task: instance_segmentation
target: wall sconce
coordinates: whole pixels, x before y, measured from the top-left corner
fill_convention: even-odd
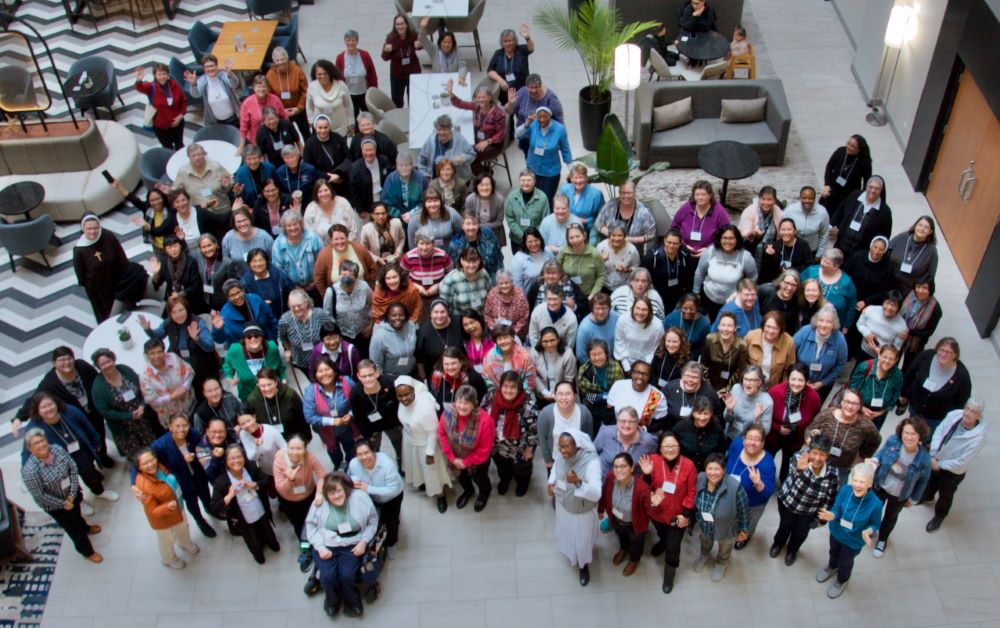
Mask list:
[[[873,126],[883,126],[887,123],[886,104],[890,93],[901,54],[902,47],[915,36],[917,27],[916,12],[912,6],[904,5],[897,5],[892,8],[884,37],[884,47],[881,65],[874,90],[867,105],[872,109],[866,116],[866,121]],[[890,49],[895,50],[895,58],[885,96],[880,99],[879,94]]]

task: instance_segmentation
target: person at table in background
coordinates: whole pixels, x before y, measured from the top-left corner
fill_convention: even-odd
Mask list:
[[[348,236],[351,241],[357,241],[361,226],[360,218],[351,205],[347,198],[338,195],[335,187],[325,179],[321,178],[315,181],[313,188],[313,201],[309,203],[304,213],[304,227],[319,236],[324,246],[330,242],[330,228],[335,224],[347,226]]]
[[[213,213],[228,216],[231,205],[229,194],[232,183],[232,175],[220,164],[208,158],[204,148],[196,143],[191,143],[186,150],[190,162],[180,167],[172,185],[174,191],[182,190],[187,193],[189,199],[197,199],[196,205],[203,207]],[[241,144],[240,153],[243,149]]]
[[[149,102],[155,109],[152,125],[155,136],[163,147],[172,150],[180,150],[183,146],[184,118],[187,108],[187,98],[181,86],[169,76],[169,68],[161,63],[153,63],[154,82],[144,82],[145,68],[140,66],[135,70],[135,89],[148,97]]]
[[[731,223],[728,213],[716,197],[711,184],[704,180],[698,180],[693,184],[690,199],[682,205],[672,219],[671,227],[679,230],[684,244],[694,258],[700,257],[706,248],[712,244],[718,230]]]
[[[598,515],[606,515],[611,529],[618,538],[619,548],[612,558],[612,564],[616,566],[629,559],[623,571],[623,576],[628,577],[634,573],[643,554],[651,507],[649,487],[641,477],[637,478],[634,473],[635,459],[628,453],[622,452],[614,457],[612,468],[605,476],[602,493],[598,509]]]
[[[528,152],[526,163],[527,168],[534,173],[537,186],[545,195],[550,206],[558,189],[562,163],[570,164],[573,160],[565,126],[561,123],[553,120],[551,111],[548,107],[542,106],[536,109],[535,113],[529,115],[523,124],[516,128],[515,137],[519,139],[527,138]],[[522,180],[522,193],[525,185]]]
[[[560,123],[564,123],[563,108],[558,96],[554,92],[543,85],[541,77],[537,74],[533,73],[527,76],[524,86],[517,89],[508,88],[504,108],[505,114],[515,114],[515,126],[521,126],[526,122],[528,117],[536,112],[538,108],[543,106],[548,107],[553,118]],[[528,150],[528,143],[526,138],[522,138],[519,142],[519,146],[527,158]]]
[[[116,364],[117,358],[113,352],[107,349],[99,349],[92,355],[92,360],[100,373],[94,381],[92,393],[95,410],[103,417],[107,424],[118,453],[128,460],[133,460],[137,451],[148,445],[157,437],[151,426],[159,424],[146,404],[142,396],[139,377],[129,366]]]
[[[610,425],[614,420],[614,411],[608,404],[608,397],[613,386],[625,377],[620,363],[612,358],[606,342],[599,338],[593,338],[586,344],[586,354],[577,373],[577,382],[584,405],[593,414],[595,426]]]
[[[880,349],[885,346],[892,346],[897,349],[901,349],[908,334],[908,329],[904,318],[899,315],[901,297],[897,291],[889,290],[884,296],[881,306],[872,304],[866,307],[861,313],[856,325],[857,330],[862,338],[859,349],[856,353],[859,358],[863,355],[874,357],[880,353]]]
[[[754,200],[741,213],[738,226],[744,240],[744,246],[753,254],[762,243],[775,241],[777,237],[777,228],[783,218],[783,212],[776,202],[777,191],[773,187],[768,185],[761,188]]]
[[[785,319],[779,312],[769,311],[764,315],[762,324],[759,329],[751,330],[744,338],[747,345],[747,351],[748,363],[760,367],[764,375],[765,385],[775,385],[784,381],[787,372],[796,362],[795,346],[792,336],[784,331]]]
[[[233,194],[240,197],[248,207],[256,208],[258,200],[262,196],[265,182],[274,179],[276,168],[270,161],[263,159],[262,150],[257,146],[250,144],[243,149],[243,163],[236,171],[234,175],[234,184],[232,190]]]
[[[484,85],[475,88],[474,101],[466,101],[459,98],[453,93],[454,81],[449,79],[446,88],[453,106],[459,109],[473,111],[474,132],[475,138],[473,145],[475,157],[471,165],[472,173],[478,176],[491,171],[487,164],[498,157],[501,153],[507,132],[506,125],[506,115],[503,108],[497,104],[491,87]],[[454,35],[447,33],[440,38],[445,39],[450,36],[454,40]]]
[[[757,268],[753,256],[742,247],[742,236],[735,225],[724,224],[714,232],[713,243],[701,252],[694,276],[693,290],[702,296],[701,304],[709,317],[714,319],[744,278],[756,282]]]
[[[679,9],[678,20],[682,38],[698,35],[697,34],[716,30],[716,16],[714,11],[705,0],[689,0]]]
[[[259,325],[265,332],[265,336],[272,339],[277,338],[277,321],[271,309],[259,296],[252,294],[247,294],[241,280],[237,279],[227,279],[222,285],[222,292],[228,300],[219,312],[212,314],[212,331],[213,339],[218,343],[228,345],[241,340],[244,325],[249,322],[253,322]]]
[[[509,97],[509,89],[518,90],[525,86],[529,73],[529,61],[528,56],[534,52],[534,42],[531,38],[527,24],[521,24],[519,28],[520,35],[524,38],[525,44],[518,44],[517,34],[511,29],[505,29],[501,32],[499,40],[500,48],[495,51],[487,67],[487,77],[499,85],[501,102],[506,102]]]
[[[925,421],[918,417],[907,417],[898,424],[895,431],[883,445],[872,460],[866,462],[877,464],[873,485],[876,495],[885,505],[877,542],[874,547],[873,556],[878,559],[885,555],[888,541],[901,511],[919,502],[924,493],[932,473],[930,453],[922,443],[929,441],[930,433]]]
[[[404,107],[404,96],[409,90],[409,80],[411,75],[422,73],[421,64],[416,51],[422,47],[416,32],[412,29],[409,19],[404,15],[396,15],[393,20],[393,27],[386,37],[382,49],[381,55],[382,61],[390,61],[390,77],[391,97],[395,105],[400,108]]]
[[[694,273],[698,263],[691,258],[689,249],[683,246],[681,233],[677,228],[671,228],[664,236],[661,244],[656,249],[648,246],[640,265],[650,273],[652,287],[661,298],[665,313],[673,312],[682,296],[693,289]]]
[[[739,382],[742,374],[748,362],[747,346],[745,340],[737,335],[737,325],[736,316],[730,312],[724,312],[719,315],[716,332],[708,334],[700,360],[705,369],[705,375],[715,390],[723,392]]]
[[[453,205],[464,202],[465,192],[465,182],[472,178],[471,164],[476,159],[476,150],[463,135],[454,131],[452,119],[449,114],[442,114],[435,119],[434,124],[435,133],[427,138],[420,151],[416,165],[422,170],[430,172],[436,172],[440,178],[445,162],[449,163],[454,167],[456,183],[452,184],[452,179],[445,179],[444,185],[457,185],[460,181],[462,190],[454,195]]]
[[[276,236],[270,252],[272,264],[284,273],[294,286],[313,293],[317,292],[312,273],[316,260],[323,247],[322,241],[316,233],[305,229],[302,214],[297,210],[288,210],[281,215],[280,224],[281,230]]]
[[[192,98],[204,98],[204,116],[206,125],[217,124],[227,124],[239,129],[240,95],[243,90],[243,82],[232,70],[232,62],[227,60],[224,68],[220,69],[216,55],[206,54],[200,60],[204,75],[198,76],[194,71],[184,70],[184,79],[189,85],[188,89]]]
[[[824,173],[824,184],[821,195],[822,205],[831,211],[837,210],[843,201],[851,191],[864,188],[864,183],[872,176],[872,160],[870,151],[867,141],[860,135],[855,134],[850,137],[845,146],[840,147],[835,150],[828,161]],[[817,254],[821,254],[821,249]]]
[[[869,463],[857,462],[850,473],[850,486],[842,486],[831,509],[819,510],[818,519],[830,523],[830,547],[828,563],[816,573],[816,580],[822,583],[827,581],[836,573],[838,578],[827,590],[827,597],[834,600],[842,594],[852,574],[855,558],[865,546],[873,546],[880,527],[883,503],[871,489],[873,483],[874,469]]]
[[[636,410],[640,427],[654,433],[663,429],[668,410],[665,395],[657,388],[650,384],[651,370],[649,363],[640,360],[632,364],[632,369],[628,374],[629,380],[622,379],[613,384],[608,394],[607,404],[617,414],[627,407]],[[605,413],[604,420],[608,418]]]
[[[137,455],[136,463],[138,472],[135,478],[135,487],[147,497],[142,505],[149,523],[157,535],[159,550],[162,564],[173,569],[183,569],[187,563],[176,554],[174,544],[179,545],[184,552],[190,556],[197,555],[201,549],[191,540],[189,527],[180,504],[181,490],[176,478],[161,464],[152,450],[145,448]]]
[[[743,277],[736,285],[735,296],[725,302],[719,313],[731,312],[737,320],[737,335],[744,337],[752,331],[761,327],[762,321],[761,312],[758,302],[758,291],[757,286],[753,279]],[[712,329],[716,331],[718,327],[718,317]]]
[[[294,145],[285,145],[280,152],[284,164],[279,167],[275,174],[281,191],[295,198],[300,198],[299,207],[307,205],[311,202],[316,180],[319,178],[319,173],[313,166],[302,160],[299,148]]]
[[[587,167],[579,163],[571,165],[567,181],[560,186],[559,193],[566,196],[569,201],[569,209],[574,218],[572,222],[579,222],[585,226],[589,234],[589,241],[592,245],[597,243],[597,233],[593,232],[594,228],[592,224],[605,203],[603,194],[596,186],[589,183]]]
[[[795,453],[792,475],[784,479],[777,493],[777,500],[780,522],[769,550],[769,557],[777,558],[783,548],[786,552],[784,562],[787,567],[793,565],[800,549],[812,528],[817,527],[819,511],[830,509],[834,502],[838,491],[839,482],[836,470],[827,463],[832,445],[830,439],[818,434],[812,437],[808,447]]]
[[[253,79],[251,92],[242,102],[239,109],[240,131],[240,143],[236,154],[241,155],[244,147],[248,144],[255,144],[258,130],[263,123],[264,109],[269,107],[275,109],[281,119],[288,120],[288,115],[278,96],[270,92],[266,76],[262,74],[256,74]]]
[[[610,237],[610,227],[616,223],[624,224],[626,240],[634,246],[640,254],[656,240],[656,226],[654,217],[646,205],[636,198],[636,185],[631,181],[627,181],[619,187],[618,198],[613,198],[607,201],[601,208],[593,224],[600,237]]]
[[[380,203],[384,184],[390,172],[389,162],[386,156],[376,154],[377,145],[374,139],[366,139],[361,142],[361,157],[352,163],[350,174],[350,195],[351,203],[355,210],[363,215],[369,214],[375,203]]]
[[[508,270],[502,269],[497,272],[496,279],[496,286],[488,293],[483,311],[484,318],[488,331],[501,324],[512,326],[517,336],[523,340],[527,338],[531,311],[523,290],[515,284],[514,276]]]
[[[729,389],[719,394],[726,408],[723,417],[727,439],[734,441],[743,436],[748,428],[755,425],[762,428],[761,446],[763,446],[764,439],[772,429],[773,401],[764,386],[763,374],[759,366],[749,364],[743,372],[742,378]]]
[[[429,176],[422,170],[415,170],[412,154],[406,152],[397,155],[395,159],[395,170],[386,177],[383,187],[381,200],[386,206],[391,216],[395,219],[410,221],[410,211],[420,205],[429,182]]]
[[[462,223],[461,232],[454,234],[448,248],[449,255],[456,267],[459,263],[459,258],[465,250],[470,248],[475,249],[481,258],[483,267],[491,279],[495,276],[497,271],[503,267],[503,253],[494,231],[482,228],[478,214],[473,211],[465,211],[462,215]]]
[[[712,324],[708,317],[702,314],[699,309],[700,299],[696,294],[689,292],[682,295],[677,302],[677,308],[668,314],[664,320],[664,328],[677,327],[684,333],[691,347],[692,358],[698,360],[704,347],[705,340],[710,332]]]
[[[907,232],[898,234],[889,241],[889,257],[894,270],[895,286],[904,294],[919,284],[934,281],[938,265],[938,254],[935,223],[931,216],[925,215],[917,219]]]
[[[896,414],[901,416],[908,408],[912,416],[919,416],[925,419],[932,430],[936,429],[947,413],[962,408],[971,395],[971,379],[969,371],[960,358],[960,347],[955,338],[948,336],[937,341],[934,350],[926,350],[919,353],[905,372],[902,385],[902,390]]]
[[[724,456],[713,452],[706,457],[705,470],[698,474],[694,507],[698,525],[700,544],[700,553],[691,566],[699,573],[711,559],[711,551],[716,542],[720,545],[711,577],[713,582],[720,582],[725,574],[735,543],[746,541],[749,535],[752,514],[746,492],[738,479],[725,473]]]
[[[553,197],[552,206],[552,213],[544,217],[539,225],[538,230],[546,244],[544,249],[552,257],[558,254],[561,249],[567,245],[567,238],[566,234],[570,221],[571,215],[569,207],[569,198],[564,194],[558,193]]]
[[[797,360],[809,366],[809,386],[815,389],[823,400],[828,397],[838,374],[846,363],[848,358],[848,351],[845,339],[839,328],[838,312],[830,304],[826,304],[813,315],[809,324],[802,327],[793,337]]]
[[[241,537],[257,564],[265,564],[264,545],[276,553],[280,551],[280,546],[274,531],[270,503],[266,493],[267,488],[263,475],[255,463],[247,459],[240,445],[230,445],[225,452],[226,473],[220,473],[213,482],[211,508],[213,514],[228,521],[231,531]]]
[[[639,253],[634,244],[626,241],[626,226],[621,223],[615,223],[609,229],[610,236],[598,243],[596,248],[604,260],[605,272],[605,281],[602,289],[613,294],[620,290],[623,295],[631,294],[631,288],[627,286],[628,279],[634,276],[634,271],[643,274],[647,287],[649,282],[648,272],[643,269],[637,269],[640,260]],[[659,304],[659,312],[657,318],[662,320],[663,314],[662,304]]]
[[[560,250],[557,259],[563,270],[588,298],[600,292],[605,280],[604,260],[594,246],[588,243],[586,227],[575,221],[567,228],[567,245]]]
[[[525,236],[525,230],[530,227],[537,230],[545,217],[549,214],[550,203],[546,191],[540,188],[536,189],[536,174],[529,168],[525,168],[519,174],[519,190],[513,190],[507,195],[504,205],[504,213],[511,238],[511,247],[514,254],[523,249],[523,240]]]
[[[835,245],[849,258],[855,251],[863,249],[875,236],[880,235],[886,238],[891,237],[892,223],[892,212],[886,201],[885,181],[880,175],[872,175],[867,181],[864,187],[849,194],[831,216],[831,226],[837,229],[837,237]]]
[[[786,270],[793,270],[800,272],[813,262],[814,256],[805,239],[798,236],[795,221],[787,216],[780,221],[777,227],[776,237],[771,240],[762,242],[757,249],[756,256],[759,271],[757,280],[762,284],[773,281]]]
[[[821,292],[828,304],[835,308],[839,319],[840,329],[846,333],[853,325],[856,317],[857,293],[856,288],[850,276],[842,270],[844,255],[838,248],[830,248],[822,254],[819,264],[811,266],[801,273],[801,280],[805,282],[811,279],[818,280]]]
[[[378,78],[375,66],[369,52],[358,48],[359,35],[356,30],[350,29],[345,32],[344,41],[346,49],[338,54],[335,59],[335,65],[342,75],[351,99],[356,120],[359,113],[367,111],[365,96],[367,89],[378,86]]]
[[[312,117],[308,116],[306,110],[306,98],[308,86],[308,80],[305,73],[295,60],[290,60],[287,50],[277,45],[271,52],[272,65],[265,75],[272,94],[277,95],[285,108],[289,121],[295,124],[303,139],[307,140],[310,135],[310,121]]]
[[[273,245],[273,239],[268,230],[261,229],[253,225],[252,216],[252,211],[244,206],[240,198],[231,213],[232,229],[228,231],[222,239],[221,247],[223,258],[248,260],[249,252],[256,249],[270,251]]]
[[[554,327],[549,326],[540,330],[538,342],[531,348],[532,358],[536,366],[535,396],[541,408],[553,402],[555,398],[555,386],[559,381],[572,380],[577,370],[577,364],[575,356]]]
[[[156,329],[152,328],[146,317],[140,314],[138,318],[139,324],[150,338],[159,338],[167,343],[167,350],[178,356],[192,366],[194,373],[193,387],[196,391],[200,391],[203,382],[208,379],[218,377],[219,363],[211,333],[207,325],[189,306],[184,296],[168,296],[165,307],[166,317]]]
[[[571,566],[579,567],[579,583],[585,587],[590,581],[589,565],[593,557],[593,547],[599,526],[597,508],[603,485],[600,460],[589,437],[579,429],[565,428],[558,434],[558,453],[548,479],[548,494],[555,502],[555,534],[559,551],[569,559]]]
[[[984,405],[982,401],[971,397],[962,409],[954,410],[948,413],[934,432],[930,442],[931,465],[932,469],[931,477],[924,493],[919,502],[924,503],[936,500],[933,517],[926,525],[926,532],[932,533],[938,530],[950,511],[957,488],[965,478],[970,463],[979,453],[985,443],[986,427],[982,420]]]
[[[313,120],[312,127],[313,132],[305,141],[303,153],[303,159],[309,163],[333,185],[340,196],[348,196],[350,192],[349,179],[352,162],[348,145],[344,137],[332,131],[330,118],[324,114],[317,114]]]
[[[25,487],[37,505],[52,517],[71,539],[77,552],[93,563],[103,562],[103,557],[96,551],[87,536],[101,532],[101,526],[88,524],[81,513],[82,496],[77,468],[71,457],[60,446],[51,446],[43,431],[39,429],[32,429],[26,434],[25,441],[30,455],[22,465],[21,477]]]
[[[372,114],[366,111],[357,114],[357,128],[350,140],[350,158],[355,161],[362,158],[362,144],[365,140],[370,139],[376,141],[376,154],[386,157],[387,163],[391,171],[398,155],[397,147],[387,135],[376,129],[376,123]]]
[[[575,348],[578,362],[582,364],[587,361],[588,355],[587,347],[591,339],[599,338],[605,342],[610,356],[614,349],[615,333],[620,314],[611,308],[611,301],[607,294],[599,293],[589,299],[591,313],[579,320]],[[632,312],[629,306],[628,313]]]
[[[73,249],[73,266],[77,282],[84,290],[91,305],[98,325],[111,316],[116,301],[122,302],[126,309],[131,309],[145,294],[148,276],[145,268],[135,262],[130,261],[115,233],[102,229],[100,218],[88,213],[81,220],[81,235]]]
[[[320,59],[313,64],[305,101],[307,119],[314,120],[317,115],[326,115],[330,121],[331,130],[344,138],[354,129],[355,112],[350,92],[341,72],[334,64],[325,59]]]
[[[808,365],[798,362],[789,371],[787,380],[772,386],[768,391],[772,401],[772,425],[766,439],[765,448],[774,458],[781,451],[782,459],[779,471],[779,481],[784,482],[788,474],[793,454],[801,449],[804,439],[815,416],[819,413],[822,403],[818,393],[807,384],[809,372]]]
[[[294,125],[288,120],[281,119],[274,108],[267,106],[262,110],[262,122],[256,133],[255,142],[269,162],[276,167],[280,167],[282,163],[280,152],[285,145],[296,145],[301,149],[302,145]]]

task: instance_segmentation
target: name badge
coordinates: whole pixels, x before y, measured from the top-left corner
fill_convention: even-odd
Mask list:
[[[831,456],[838,457],[842,455],[842,448],[840,447],[831,447],[830,454]]]
[[[680,281],[676,278],[668,278],[668,282],[667,283],[668,287],[674,287],[678,285]]]
[[[338,526],[338,533],[343,534],[351,534],[351,527],[349,522],[341,522]]]
[[[135,393],[131,390],[127,390],[122,392],[122,397],[124,401],[129,402],[135,399],[136,397]]]
[[[835,183],[840,186],[844,186],[847,182],[846,178],[842,176],[838,176],[835,180]]]
[[[251,490],[246,490],[241,496],[242,501],[249,503],[253,501],[255,497],[255,493]]]
[[[425,277],[421,279],[421,284],[425,286],[429,286],[434,284],[432,283],[434,283],[432,278]]]
[[[812,362],[809,366],[810,371],[813,371],[817,372],[821,371],[823,367],[822,363],[818,362]]]
[[[307,341],[303,341],[300,346],[302,350],[307,351],[311,351],[313,348],[313,344]]]
[[[172,107],[174,100],[172,96],[170,96],[166,98],[167,104]]]
[[[788,422],[793,424],[797,423],[801,421],[801,412],[797,411],[788,415]]]
[[[212,191],[211,189],[206,187],[201,189],[200,193],[202,197],[208,198],[212,196]]]
[[[685,42],[689,40],[689,37],[687,36],[682,36],[681,39],[682,42]]]
[[[190,358],[190,350],[186,348],[182,348],[179,353],[182,358],[186,360]]]
[[[791,262],[790,260],[786,260],[781,262],[781,266],[783,269],[787,269],[791,268]]]
[[[700,231],[694,231],[693,229],[690,233],[689,239],[692,241],[696,242],[700,242],[701,240],[702,235]]]
[[[531,226],[531,220],[526,218],[523,218],[519,220],[520,225],[523,227],[527,227]]]
[[[404,65],[408,65],[410,62],[410,58],[409,56],[405,56],[401,58],[401,64]]]
[[[660,388],[664,387],[668,383],[666,379],[659,378],[657,384]]]
[[[840,524],[843,528],[849,530],[853,530],[853,522],[849,521],[845,519],[841,519]]]
[[[293,494],[299,495],[307,493],[306,492],[306,487],[304,486],[296,486],[292,489]]]
[[[907,274],[911,274],[913,269],[913,264],[909,263],[903,262],[900,267],[900,272]]]
[[[724,379],[728,380],[730,377],[730,371],[726,370],[725,370],[720,373],[721,378]]]
[[[742,483],[742,476],[738,474],[729,474],[732,479],[739,483]]]
[[[69,489],[71,485],[71,481],[69,477],[64,477],[60,482],[60,488],[63,490],[67,490]]]
[[[860,231],[861,227],[861,222],[857,220],[852,220],[849,225],[849,229],[853,231]]]
[[[615,518],[619,519],[623,519],[623,515],[620,509],[616,508],[612,508],[612,514]]]
[[[476,134],[477,139],[481,140],[485,140],[486,139],[485,132],[479,130]]]
[[[509,319],[501,318],[496,319],[496,321],[497,325],[503,325],[512,326],[513,321]]]
[[[567,490],[567,484],[565,480],[557,480],[556,484],[556,488],[561,491],[563,491]]]
[[[284,142],[280,140],[273,142],[273,148],[275,151],[279,151],[284,148]]]
[[[291,99],[291,95],[290,91],[283,91],[281,92],[280,93],[280,99],[284,101],[284,100],[288,100]]]
[[[471,305],[472,309],[479,309],[482,307],[483,303],[481,299],[477,298],[472,300]]]
[[[517,76],[513,73],[507,73],[505,76],[505,81],[509,83],[515,80]]]
[[[581,276],[577,275],[572,277],[571,278],[572,282],[578,284],[582,284],[583,280]]]
[[[434,239],[434,244],[436,247],[440,247],[444,245],[444,240],[439,238],[435,238],[437,239]]]
[[[679,413],[681,417],[687,417],[691,415],[692,410],[692,406],[682,406],[680,409],[680,413]]]
[[[405,366],[407,365],[409,361],[409,357],[402,357],[398,358],[397,363],[400,366]]]
[[[66,451],[71,454],[80,451],[80,446],[79,442],[75,441],[67,444]]]
[[[533,152],[537,156],[544,156],[545,152],[545,147],[543,146],[536,146]]]
[[[214,294],[214,288],[212,284],[203,284],[203,293],[206,294],[210,295]]]
[[[368,416],[370,422],[376,422],[382,419],[382,415],[377,411],[371,412]]]
[[[674,494],[676,490],[676,484],[673,482],[665,481],[662,485],[662,489],[664,493]]]
[[[283,423],[278,423],[273,425],[273,427],[275,427],[279,433],[284,434],[285,430]]]
[[[871,400],[871,408],[882,408],[884,405],[884,399],[881,397],[876,397]]]
[[[714,516],[712,513],[703,511],[702,513],[701,511],[702,520],[707,523],[714,523]]]

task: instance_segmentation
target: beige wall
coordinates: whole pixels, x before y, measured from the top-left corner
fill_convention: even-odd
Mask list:
[[[907,143],[947,5],[947,0],[896,0],[908,3],[916,9],[918,23],[915,35],[899,52],[899,61],[888,102],[887,110],[891,126],[901,147]],[[894,0],[832,0],[843,25],[854,45],[855,56],[852,62],[852,70],[865,96],[869,98],[875,86],[883,54],[883,37]],[[890,78],[896,55],[896,50],[889,50],[881,91],[884,96]]]

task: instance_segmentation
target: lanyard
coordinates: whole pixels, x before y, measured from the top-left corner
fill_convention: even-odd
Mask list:
[[[839,429],[840,422],[841,421],[837,420],[835,426],[835,433],[831,439],[831,443],[835,445]],[[841,442],[840,446],[841,450],[842,450],[848,438],[850,431],[851,427],[848,427],[845,432],[845,435]]]
[[[857,157],[851,162],[850,167],[847,167],[847,162],[848,156],[845,150],[845,155],[840,171],[840,175],[846,180],[850,175],[858,161]],[[845,172],[845,167],[846,169],[846,175]]]
[[[277,425],[281,424],[280,408],[280,404],[276,395],[275,399],[276,407],[277,420],[276,422],[272,420],[273,418],[270,412],[268,401],[267,397],[262,396],[264,401],[265,409],[269,423],[273,425]]]
[[[908,237],[906,248],[905,247],[903,262],[914,265],[926,248],[926,243],[921,244],[915,255],[911,259],[911,243],[914,244],[912,236]]]
[[[290,169],[286,168],[286,173],[285,177],[287,186],[290,191],[297,191],[301,189],[301,174],[302,170],[301,163],[299,168],[295,175],[296,177],[296,186],[294,190],[292,190],[290,176],[289,178]]]
[[[663,356],[664,357],[662,362],[658,374],[658,380],[663,380],[664,378],[662,376],[663,368],[666,362],[670,357],[669,354]],[[674,360],[674,363],[668,376],[664,381],[672,381],[672,376],[676,370],[677,366],[676,360]]]
[[[664,482],[666,482],[667,474],[669,470],[666,464],[665,460],[662,455],[659,458],[660,466],[662,471]],[[676,469],[674,475],[674,479],[671,483],[676,486],[679,475],[681,468],[681,462],[679,457],[676,464]],[[713,507],[714,510],[714,504]]]
[[[846,519],[846,516],[842,516],[840,520],[846,520],[853,525],[854,521],[856,517],[859,512],[864,500],[864,497],[860,497],[858,500],[858,504],[855,510],[854,516],[849,519]],[[846,506],[844,515],[846,515]]]
[[[884,394],[887,388],[888,384],[888,376],[883,384],[882,393],[881,395],[877,394],[875,386],[878,379],[877,370],[871,379],[872,394],[873,398],[884,398]]]

